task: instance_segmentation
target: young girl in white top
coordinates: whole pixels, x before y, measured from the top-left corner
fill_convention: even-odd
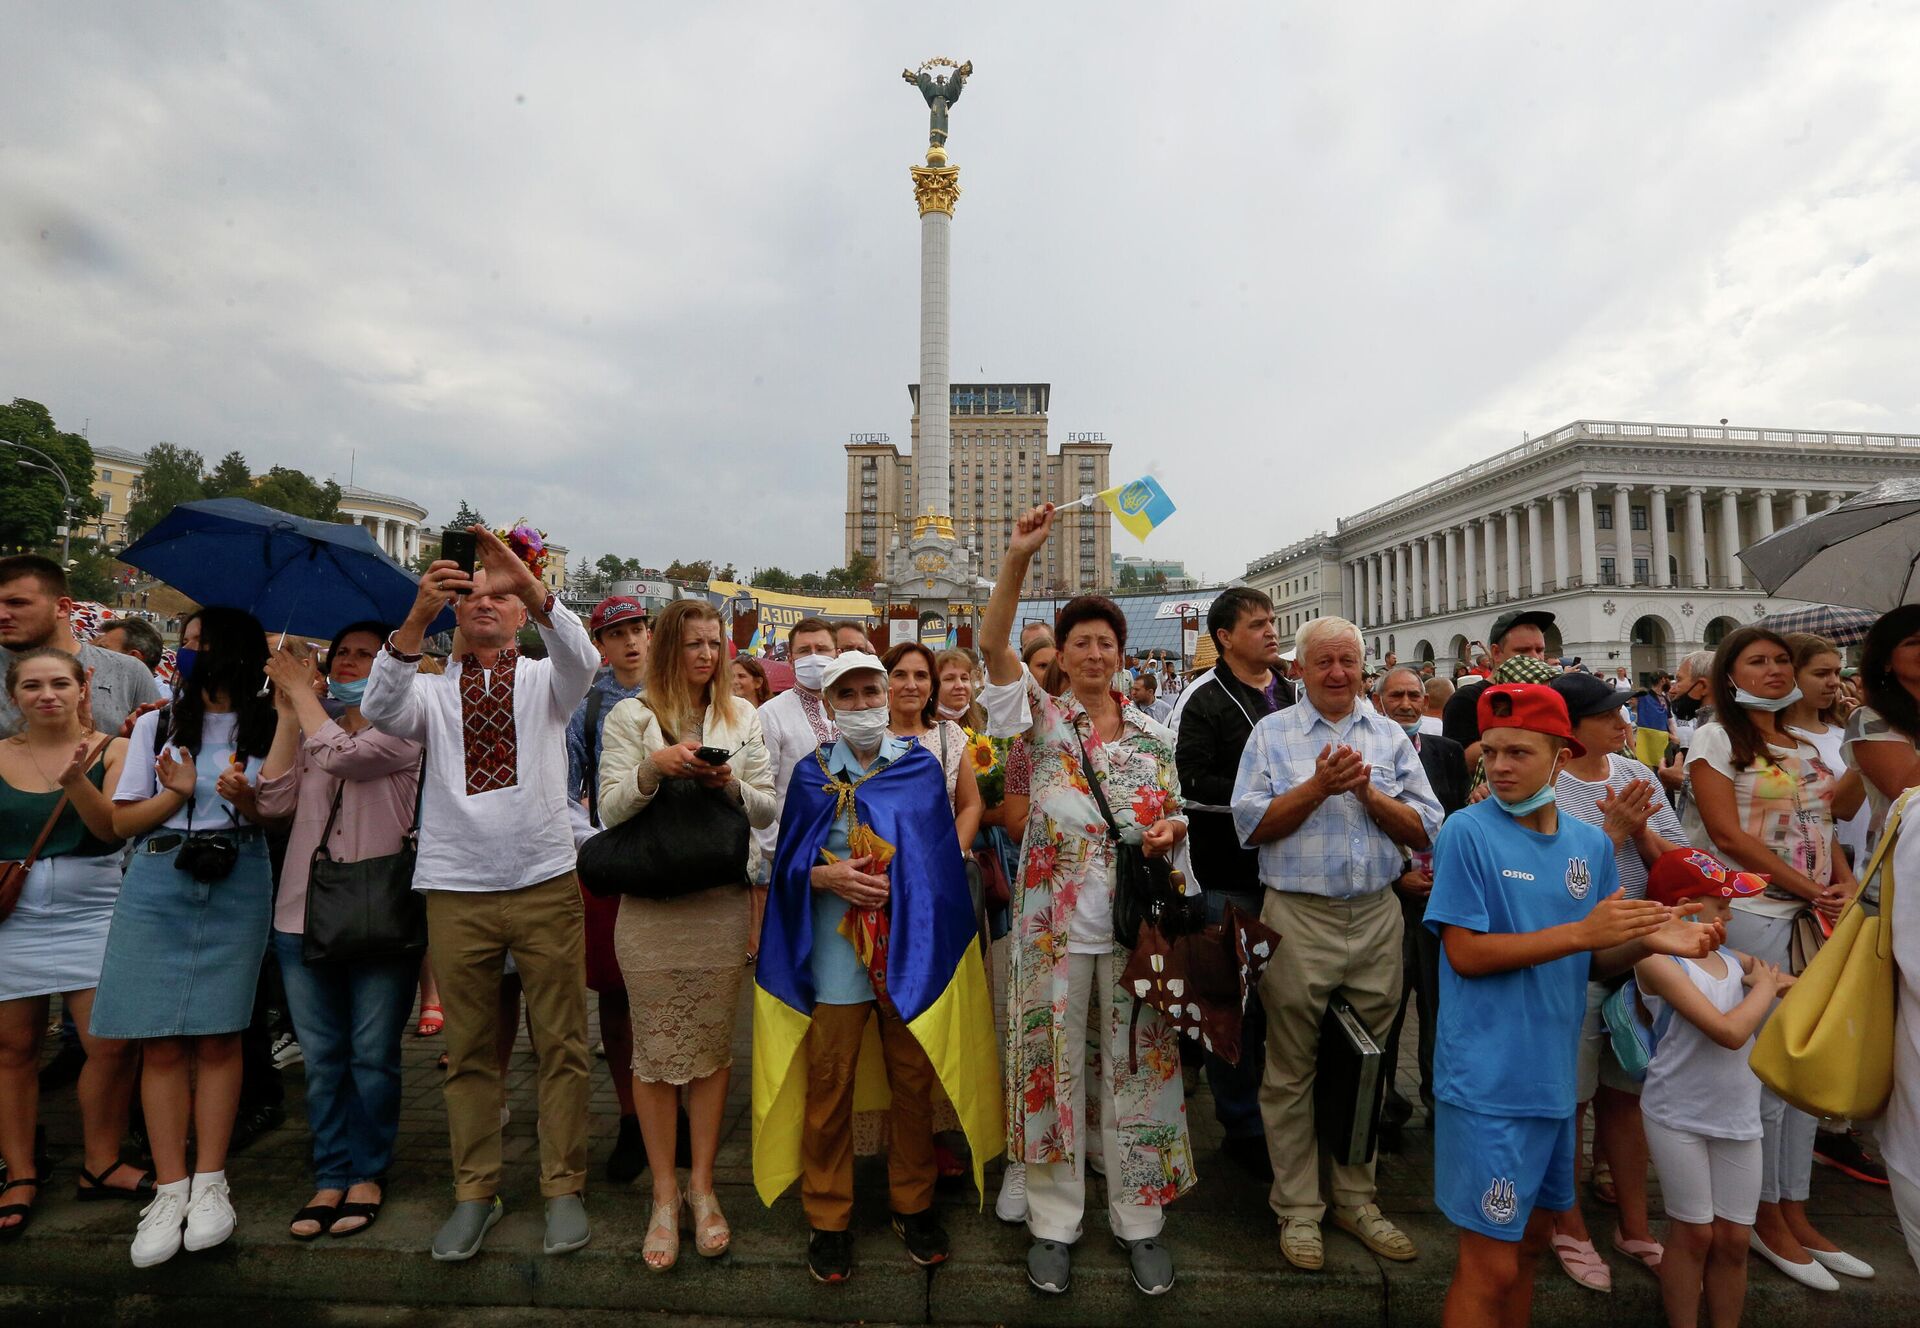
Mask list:
[[[1744,1301],[1749,1244],[1761,1190],[1762,1151],[1761,1084],[1747,1063],[1754,1038],[1779,993],[1794,981],[1777,967],[1723,947],[1698,961],[1655,955],[1636,964],[1635,978],[1659,1036],[1640,1098],[1649,1153],[1660,1178],[1669,1224],[1659,1273],[1667,1319],[1672,1328],[1696,1328],[1704,1287],[1707,1322],[1714,1328],[1738,1328]],[[1650,870],[1647,898],[1672,906],[1691,905],[1699,922],[1726,921],[1732,900],[1759,894],[1766,886],[1759,876],[1729,870],[1704,851],[1677,847],[1659,858]]]

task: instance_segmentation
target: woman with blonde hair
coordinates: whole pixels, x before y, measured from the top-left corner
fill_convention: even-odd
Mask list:
[[[979,666],[969,652],[955,647],[939,651],[933,658],[937,682],[936,713],[940,719],[955,722],[968,731],[976,734],[986,732],[986,714],[975,698],[981,679]]]
[[[623,896],[613,938],[629,993],[632,1012],[635,1102],[654,1183],[652,1212],[642,1252],[649,1270],[663,1272],[677,1262],[682,1194],[674,1164],[679,1087],[686,1086],[691,1162],[685,1199],[693,1211],[695,1248],[704,1257],[717,1257],[730,1247],[730,1229],[715,1196],[713,1170],[730,1075],[733,1031],[749,952],[753,946],[747,863],[742,860],[740,883],[662,899]],[[652,635],[646,695],[616,704],[605,722],[598,801],[604,824],[614,827],[644,812],[667,780],[688,780],[721,793],[743,809],[751,827],[769,826],[777,815],[772,767],[755,709],[732,693],[720,615],[704,601],[676,601],[663,612]]]
[[[929,648],[916,642],[901,642],[888,650],[882,660],[888,672],[889,730],[895,737],[917,740],[939,760],[943,769],[963,851],[969,851],[984,807],[971,760],[971,745],[959,724],[939,715],[936,657]]]

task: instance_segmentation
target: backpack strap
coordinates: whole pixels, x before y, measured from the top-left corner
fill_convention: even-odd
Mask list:
[[[605,701],[605,692],[595,685],[587,695],[583,736],[587,753],[586,768],[583,772],[587,790],[590,824],[597,829],[601,826],[598,810],[598,765],[600,741],[599,720]]]

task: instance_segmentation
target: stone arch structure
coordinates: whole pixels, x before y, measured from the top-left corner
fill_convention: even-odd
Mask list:
[[[1712,618],[1703,627],[1703,645],[1710,650],[1716,648],[1725,636],[1743,624],[1736,616],[1723,614]]]
[[[1430,640],[1422,639],[1414,647],[1412,657],[1408,662],[1417,663],[1426,662],[1430,663],[1436,661],[1435,648]]]

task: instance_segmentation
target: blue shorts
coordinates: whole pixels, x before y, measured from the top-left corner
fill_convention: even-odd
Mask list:
[[[1457,1227],[1499,1240],[1520,1242],[1535,1207],[1557,1212],[1573,1208],[1575,1200],[1576,1117],[1554,1118],[1489,1116],[1441,1100],[1435,1106],[1435,1199],[1442,1212]]]

